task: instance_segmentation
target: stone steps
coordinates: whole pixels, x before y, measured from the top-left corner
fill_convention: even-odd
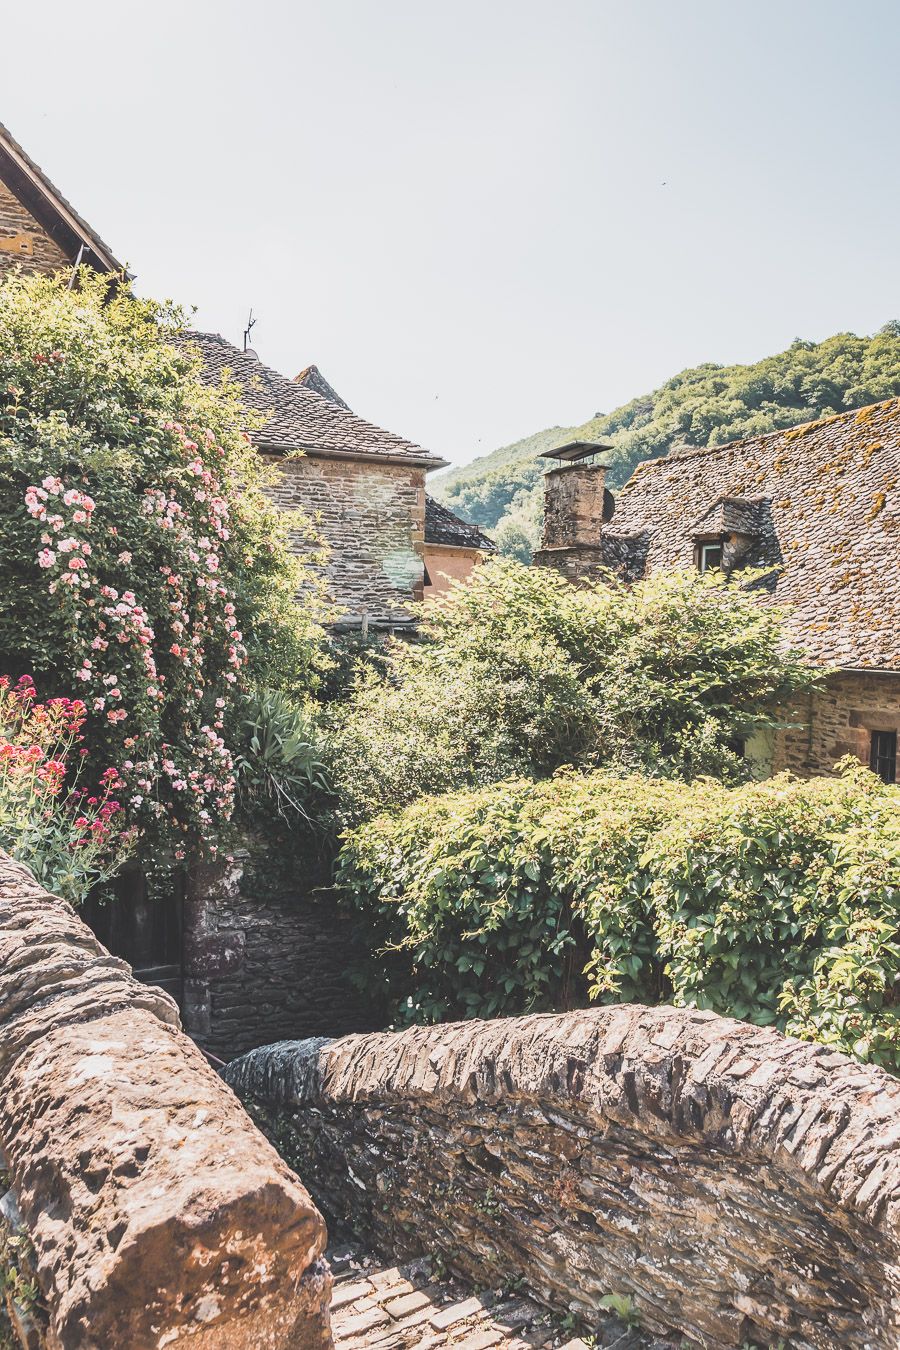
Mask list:
[[[563,1326],[562,1319],[521,1294],[484,1291],[476,1293],[450,1277],[437,1278],[428,1257],[397,1267],[347,1245],[333,1248],[327,1255],[334,1274],[332,1322],[335,1350],[495,1350],[550,1350],[589,1350],[589,1346],[611,1350],[678,1350],[673,1343],[656,1339],[610,1316],[591,1341],[585,1341]]]

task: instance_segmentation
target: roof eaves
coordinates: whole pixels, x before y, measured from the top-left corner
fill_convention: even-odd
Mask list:
[[[62,248],[62,241],[59,237],[60,227],[89,248],[101,266],[98,270],[113,272],[125,272],[124,266],[115,257],[109,247],[59,191],[40,167],[29,156],[4,126],[0,123],[0,178],[12,177],[14,181],[8,185],[16,193],[16,180],[20,191],[25,190],[26,205],[51,236]],[[4,162],[13,173],[6,175],[1,172]],[[54,219],[47,219],[51,212]]]

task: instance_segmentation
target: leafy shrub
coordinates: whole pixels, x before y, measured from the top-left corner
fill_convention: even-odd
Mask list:
[[[369,921],[383,948],[406,954],[393,992],[398,1017],[420,1020],[556,1009],[596,1000],[688,1003],[820,1041],[900,1070],[900,789],[886,786],[863,768],[845,766],[842,777],[801,781],[786,776],[731,788],[708,780],[692,783],[569,772],[538,783],[522,779],[437,797],[362,826],[346,838],[340,859],[338,884]]]
[[[239,795],[245,810],[250,814],[274,811],[287,822],[299,817],[311,824],[308,807],[312,798],[328,791],[328,782],[323,754],[318,742],[318,732],[311,714],[282,691],[261,688],[252,691],[244,699],[242,724],[244,739],[235,761]]]
[[[95,792],[78,785],[86,752],[82,732],[87,710],[80,701],[59,698],[39,703],[31,679],[23,676],[14,687],[7,677],[0,677],[0,847],[14,858],[27,864],[44,887],[76,904],[82,903],[91,887],[111,877],[125,860],[133,843],[134,831],[125,829],[120,804],[115,795],[124,783],[114,767],[106,769]]]
[[[352,822],[423,795],[520,775],[544,777],[564,765],[607,765],[687,778],[707,773],[736,781],[749,772],[732,743],[777,723],[776,708],[816,680],[797,653],[783,649],[780,613],[717,575],[677,571],[626,588],[613,582],[575,588],[554,572],[499,559],[476,570],[472,578],[424,607],[422,641],[415,645],[396,643],[389,650],[386,672],[368,668],[338,718],[333,738],[333,772],[345,819]]]
[[[174,342],[181,320],[177,312],[136,298],[85,270],[72,292],[58,278],[10,276],[0,289],[0,626],[0,666],[25,663],[43,687],[58,695],[71,694],[73,678],[85,704],[91,769],[117,764],[125,782],[123,805],[145,839],[180,858],[197,838],[213,839],[232,812],[235,787],[233,765],[242,690],[261,678],[301,688],[311,677],[317,631],[309,607],[294,603],[301,575],[287,548],[284,522],[263,493],[267,470],[239,427],[246,421],[232,388],[209,389],[198,380],[198,360]]]

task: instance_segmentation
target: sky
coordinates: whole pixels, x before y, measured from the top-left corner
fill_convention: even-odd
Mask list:
[[[356,412],[461,463],[546,426],[576,424],[629,400],[696,362],[749,362],[785,348],[797,336],[818,341],[836,331],[869,333],[900,314],[900,175],[897,171],[900,8],[893,0],[430,0],[43,0],[39,30],[31,6],[4,4],[1,120],[135,274],[140,292],[198,307],[192,322],[240,343],[250,308],[258,320],[251,340],[261,359],[290,376],[314,362]]]

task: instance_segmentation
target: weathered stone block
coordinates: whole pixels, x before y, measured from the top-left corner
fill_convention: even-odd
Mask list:
[[[318,1350],[331,1345],[327,1310],[330,1276],[323,1260],[324,1224],[304,1189],[250,1122],[233,1096],[178,1027],[177,1009],[168,997],[135,981],[124,963],[111,958],[67,904],[43,892],[26,870],[0,855],[0,1141],[41,1297],[41,1343],[64,1350],[113,1347],[146,1350],[190,1344],[192,1350]]]
[[[627,1295],[650,1331],[674,1330],[712,1348],[787,1343],[795,1350],[869,1350],[900,1345],[900,1081],[826,1049],[703,1011],[627,1006],[562,1015],[480,1022],[265,1047],[228,1066],[227,1080],[261,1107],[324,1210],[343,1218],[395,1260],[430,1250],[463,1275],[488,1288],[520,1278],[528,1293],[553,1307],[594,1319],[605,1294]]]

